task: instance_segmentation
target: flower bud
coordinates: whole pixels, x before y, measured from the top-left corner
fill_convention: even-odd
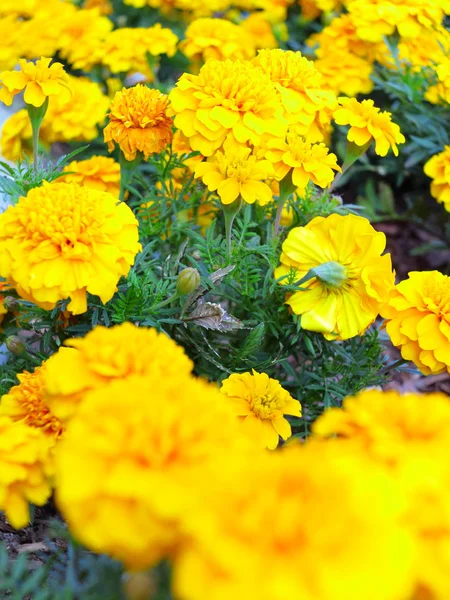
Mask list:
[[[150,600],[156,591],[156,588],[153,576],[150,572],[135,572],[133,573],[124,573],[122,577],[122,587],[126,600]]]
[[[179,274],[177,279],[176,288],[178,295],[185,295],[190,293],[194,291],[199,286],[200,282],[200,274],[196,268],[184,268]]]
[[[5,339],[5,344],[8,350],[13,354],[17,356],[21,355],[26,351],[26,347],[24,343],[20,339],[18,336],[10,336]]]
[[[12,312],[17,311],[19,307],[19,303],[17,299],[12,296],[6,296],[3,300],[2,305],[3,303],[3,306],[7,311]]]

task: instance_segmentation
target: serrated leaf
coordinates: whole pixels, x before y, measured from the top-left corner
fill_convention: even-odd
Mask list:
[[[224,332],[229,332],[237,329],[241,329],[244,327],[243,323],[231,315],[230,315],[218,304],[206,302],[208,303],[199,304],[196,308],[184,321],[191,321],[200,326],[206,329]]]
[[[245,340],[242,347],[237,356],[237,359],[240,360],[253,355],[260,347],[265,334],[265,326],[262,322],[251,331]]]

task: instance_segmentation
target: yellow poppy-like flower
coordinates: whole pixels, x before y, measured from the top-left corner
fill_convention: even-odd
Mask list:
[[[192,370],[193,364],[184,352],[182,348],[165,335],[151,328],[138,327],[128,322],[109,328],[98,326],[84,337],[67,340],[62,348],[47,360],[45,374],[46,378],[47,400],[51,409],[59,418],[66,420],[74,414],[84,395],[91,390],[104,387],[116,379],[127,379],[135,375],[151,376],[155,379],[170,379],[189,374]]]
[[[450,278],[437,271],[427,271],[423,272],[411,272],[406,280],[400,282],[392,292],[388,302],[383,308],[381,315],[386,318],[386,330],[393,344],[400,349],[401,354],[404,359],[414,362],[421,372],[427,375],[450,371]]]
[[[201,18],[193,21],[187,28],[185,34],[185,38],[180,44],[180,49],[190,60],[196,64],[200,64],[204,62],[208,59],[223,60],[228,59],[250,59],[256,54],[255,46],[251,37],[242,27],[224,19],[216,18]]]
[[[63,172],[69,173],[61,177],[57,181],[69,183],[75,183],[95,189],[99,191],[106,192],[118,197],[120,189],[120,166],[114,159],[102,156],[92,156],[91,158],[80,161],[73,161],[64,167]]]
[[[228,60],[222,61],[208,60],[197,75],[183,74],[169,96],[171,103],[171,109],[175,115],[175,125],[188,138],[192,150],[198,151],[205,157],[212,156],[216,150],[220,149],[228,136],[238,144],[249,142],[254,145],[258,145],[262,136],[268,134],[277,137],[284,137],[287,125],[283,117],[283,108],[278,94],[269,77],[258,67],[247,61],[238,60],[234,61]]]
[[[185,524],[186,538],[174,560],[173,581],[175,596],[187,600],[226,600],[230,598],[268,600],[286,598],[306,600],[398,600],[412,597],[413,541],[401,524],[402,494],[383,470],[356,453],[342,452],[325,442],[314,444],[289,444],[279,452],[265,452],[258,458],[241,456],[240,460],[222,461],[209,475],[198,504],[191,509]],[[333,510],[329,509],[333,497]]]
[[[290,171],[293,183],[301,192],[305,190],[310,181],[322,188],[328,187],[334,179],[334,170],[340,173],[341,169],[337,163],[336,155],[328,152],[328,148],[322,143],[311,144],[293,131],[289,131],[285,141],[274,139],[268,142],[268,150],[265,154],[266,158],[274,165],[276,179],[281,181]]]
[[[323,333],[326,339],[347,339],[362,334],[376,318],[394,286],[394,275],[389,254],[382,255],[386,245],[385,233],[375,231],[367,219],[358,216],[333,214],[325,218],[317,216],[305,226],[292,228],[282,246],[281,265],[275,271],[275,278],[285,277],[280,284],[299,282],[300,290],[291,294],[286,301],[294,313],[301,316],[301,328]]]
[[[8,160],[16,161],[32,154],[32,132],[31,123],[28,114],[27,109],[21,109],[12,115],[5,121],[1,131],[1,136],[0,140],[2,156]]]
[[[5,71],[0,74],[0,80],[2,85],[0,89],[0,100],[7,105],[11,105],[13,97],[25,89],[24,98],[25,102],[39,108],[45,101],[47,97],[55,95],[64,95],[67,99],[68,93],[68,78],[61,63],[56,62],[49,66],[52,59],[42,57],[34,63],[28,62],[24,59],[19,59],[19,65],[20,69],[17,71]]]
[[[450,400],[444,393],[422,394],[401,394],[395,391],[368,390],[344,400],[343,407],[329,409],[313,423],[313,431],[315,438],[330,438],[328,442],[335,452],[341,452],[344,444],[349,445],[353,452],[366,456],[377,466],[381,466],[405,493],[405,514],[402,521],[415,537],[415,544],[418,555],[414,575],[416,580],[417,595],[407,596],[414,598],[447,598],[450,593],[450,582],[448,575],[450,564],[448,549],[450,545],[450,468],[445,458],[450,450]]]
[[[301,417],[301,407],[300,402],[292,398],[289,392],[280,385],[279,381],[271,378],[265,373],[259,373],[252,369],[252,373],[233,374],[222,382],[221,392],[227,397],[227,401],[233,409],[234,414],[240,418],[245,432],[249,438],[253,439],[263,448],[275,449],[278,445],[280,435],[283,440],[287,440],[292,435],[291,426],[284,416],[289,415]]]
[[[61,422],[50,410],[45,399],[45,362],[41,367],[37,367],[33,372],[24,371],[16,376],[19,381],[18,385],[12,387],[7,394],[3,395],[0,400],[0,415],[8,416],[14,421],[22,421],[28,426],[42,430],[45,434],[56,438],[60,437],[63,432],[63,426]]]
[[[172,129],[172,119],[167,115],[168,97],[164,94],[155,89],[151,89],[141,84],[132,88],[124,89],[116,94],[110,106],[109,123],[104,130],[104,139],[108,144],[108,150],[112,152],[117,142],[126,159],[130,161],[136,157],[137,152],[142,152],[146,160],[152,154],[160,152],[170,144],[173,136]]]
[[[444,151],[433,156],[424,164],[424,173],[433,180],[431,184],[431,195],[440,203],[444,204],[445,209],[450,213],[450,146],[445,146]]]
[[[56,481],[57,503],[77,539],[93,551],[107,554],[124,562],[127,568],[135,570],[147,568],[174,553],[183,538],[182,525],[196,496],[204,486],[204,470],[218,454],[226,454],[229,459],[242,451],[238,423],[216,387],[199,379],[180,373],[167,378],[156,374],[115,381],[107,387],[89,392],[69,426],[58,448]]]
[[[328,110],[331,119],[332,110],[337,106],[336,98],[333,92],[325,88],[321,75],[315,67],[313,62],[305,58],[300,52],[286,51],[278,49],[260,50],[253,63],[261,68],[271,79],[279,95],[284,111],[284,115],[292,128],[312,141],[323,141],[323,125],[322,121],[324,111]]]
[[[103,302],[110,300],[117,288],[118,279],[127,273],[141,247],[138,241],[138,223],[128,205],[117,203],[117,198],[112,195],[75,184],[43,182],[42,187],[33,188],[13,206],[0,215],[0,273],[17,291],[19,295],[48,310],[54,308],[58,301],[70,298],[67,309],[76,315],[87,311],[87,293],[98,295]]]
[[[13,527],[17,529],[24,527],[30,523],[29,502],[39,506],[45,505],[51,494],[51,487],[49,479],[52,473],[52,463],[51,450],[55,441],[38,429],[27,426],[23,421],[14,421],[4,415],[0,415],[0,510],[4,511],[8,520]]]
[[[385,111],[380,113],[380,109],[374,106],[373,100],[364,100],[360,102],[353,98],[346,98],[342,97],[338,99],[340,107],[334,111],[333,118],[338,125],[351,125],[346,138],[351,142],[353,142],[358,146],[364,146],[374,140],[375,142],[375,152],[381,156],[386,156],[389,149],[392,149],[395,155],[398,156],[398,151],[397,144],[401,144],[405,142],[405,137],[401,134],[399,126],[391,121],[391,113]]]
[[[262,206],[272,200],[272,192],[270,186],[265,182],[274,175],[272,164],[267,160],[259,160],[251,153],[251,149],[244,146],[234,146],[228,145],[224,152],[218,150],[212,158],[197,165],[195,169],[195,177],[201,178],[210,191],[217,191],[223,204],[230,204],[240,197],[247,203],[252,204],[257,200]]]

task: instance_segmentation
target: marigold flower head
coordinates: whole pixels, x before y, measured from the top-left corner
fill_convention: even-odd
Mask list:
[[[274,34],[273,28],[268,18],[259,12],[248,14],[248,17],[240,23],[241,27],[249,33],[252,37],[254,47],[260,49],[262,48],[269,49],[278,47],[278,42]],[[287,30],[283,33],[282,31],[281,34],[283,41],[287,41]]]
[[[450,146],[446,146],[444,151],[433,156],[428,160],[424,166],[424,173],[433,180],[431,184],[431,195],[440,203],[444,204],[445,209],[450,213]]]
[[[286,141],[275,139],[269,141],[268,145],[269,149],[264,156],[274,165],[275,175],[278,180],[283,179],[290,171],[293,183],[300,191],[304,191],[310,181],[323,188],[329,187],[334,178],[333,170],[341,171],[335,154],[328,153],[328,149],[323,143],[311,144],[293,131],[288,131]]]
[[[433,68],[437,76],[437,83],[429,87],[425,94],[425,99],[434,104],[442,104],[447,105],[450,101],[450,61],[447,57],[443,57],[442,62]],[[426,66],[429,66],[429,61]]]
[[[205,488],[200,503],[191,510],[185,524],[187,541],[182,545],[174,562],[174,587],[176,595],[187,600],[201,600],[207,597],[222,600],[232,597],[271,600],[275,598],[295,598],[305,600],[362,600],[391,600],[410,597],[413,554],[411,537],[399,525],[402,503],[395,485],[383,471],[355,453],[337,453],[333,447],[324,443],[313,445],[293,444],[279,452],[266,453],[257,460],[249,460],[244,456],[228,465],[219,463]],[[334,511],[330,511],[330,497],[334,498]]]
[[[161,152],[172,141],[172,119],[167,115],[168,97],[164,94],[155,89],[151,89],[141,84],[132,88],[124,89],[116,94],[110,106],[109,123],[104,130],[104,139],[108,144],[108,151],[113,151],[117,142],[126,159],[130,161],[136,157],[137,152],[142,152],[146,160],[152,154]]]
[[[101,15],[109,15],[113,13],[113,8],[111,4],[110,0],[86,0],[83,4],[83,9],[89,9],[94,8],[98,9]]]
[[[66,166],[63,171],[69,173],[58,180],[68,183],[75,183],[95,189],[99,191],[106,192],[118,197],[120,189],[120,166],[114,159],[102,156],[94,156],[88,159],[80,161],[73,161]]]
[[[63,433],[63,426],[61,422],[50,410],[45,400],[45,362],[41,367],[37,367],[33,372],[29,372],[25,371],[17,376],[19,384],[11,388],[8,393],[2,396],[0,400],[0,415],[6,416],[10,417],[13,421],[23,421],[26,425],[42,430],[45,434],[57,438]]]
[[[305,289],[291,294],[286,301],[294,313],[301,316],[301,324],[303,329],[321,332],[328,339],[347,339],[363,333],[378,315],[394,285],[390,254],[382,255],[387,241],[383,233],[375,231],[367,219],[358,216],[333,214],[325,218],[317,216],[305,226],[292,228],[282,246],[281,265],[275,271],[275,278],[286,277],[281,283],[299,282],[306,276],[312,277],[299,285]]]
[[[30,522],[29,501],[38,506],[45,505],[51,494],[51,488],[48,477],[52,474],[52,458],[50,452],[54,442],[51,437],[44,434],[41,430],[27,426],[23,421],[14,421],[6,416],[0,414],[0,510],[4,511],[8,520],[14,528],[18,529],[26,526]]]
[[[148,567],[174,552],[181,539],[180,524],[186,516],[197,490],[204,487],[203,471],[216,455],[224,453],[231,459],[240,447],[238,423],[216,387],[189,375],[174,372],[173,376],[139,376],[125,381],[115,380],[107,387],[89,392],[60,444],[57,455],[57,503],[76,537],[93,551],[106,553],[123,561],[129,569],[140,569]]]
[[[375,152],[381,156],[386,156],[389,149],[391,148],[397,157],[398,151],[397,144],[405,143],[405,137],[401,134],[399,126],[391,121],[391,113],[385,111],[380,113],[380,109],[374,106],[373,100],[364,100],[360,102],[353,98],[346,98],[342,97],[337,100],[339,100],[340,107],[334,113],[333,117],[336,123],[340,125],[351,125],[346,138],[351,142],[353,142],[358,146],[363,146],[370,143],[373,139],[375,142]]]
[[[234,61],[228,60],[222,61],[208,60],[197,75],[183,74],[170,94],[171,108],[175,115],[175,125],[188,138],[192,150],[196,150],[206,157],[212,156],[216,150],[221,148],[227,137],[240,144],[244,144],[248,141],[254,145],[258,145],[263,134],[267,134],[284,137],[285,129],[282,106],[277,91],[267,75],[258,67],[247,61],[238,60]]]
[[[222,382],[221,392],[225,395],[236,416],[242,421],[246,434],[264,448],[275,449],[278,445],[280,435],[286,441],[292,434],[290,425],[283,415],[301,416],[301,403],[291,397],[289,392],[280,385],[279,381],[271,378],[265,373],[259,373],[252,369],[252,373],[233,374]]]
[[[4,123],[1,132],[1,155],[8,160],[16,161],[28,155],[32,154],[31,142],[32,136],[32,132],[31,123],[28,114],[27,109],[21,109],[9,117]]]
[[[224,19],[214,18],[200,18],[193,21],[187,28],[185,34],[185,38],[180,44],[180,50],[192,61],[197,64],[200,64],[211,58],[216,60],[235,59],[247,59],[252,58],[255,54],[255,46],[251,37],[242,27]]]
[[[137,327],[130,323],[126,322],[110,328],[98,326],[84,337],[67,340],[62,348],[46,362],[46,383],[49,407],[63,420],[72,416],[83,397],[88,391],[106,386],[115,379],[127,379],[135,375],[143,375],[151,377],[156,381],[160,379],[169,379],[188,374],[192,371],[193,364],[185,354],[182,348],[165,335],[151,328]]]
[[[284,115],[291,126],[295,126],[297,131],[311,141],[323,140],[319,118],[320,113],[326,109],[333,110],[337,104],[335,95],[331,91],[324,89],[321,75],[312,62],[305,58],[300,52],[286,51],[278,49],[260,50],[253,63],[261,68],[270,78],[279,94],[284,110]]]
[[[61,63],[56,62],[50,65],[52,59],[42,57],[34,63],[28,62],[24,59],[19,60],[20,71],[5,71],[0,74],[0,79],[2,86],[0,89],[0,100],[8,105],[12,104],[13,97],[25,89],[24,98],[25,102],[39,108],[49,96],[63,94],[67,99],[68,91],[68,78]]]
[[[226,148],[224,152],[218,150],[212,158],[197,165],[195,169],[195,177],[200,177],[211,192],[216,190],[223,204],[230,204],[240,197],[246,202],[251,204],[258,200],[260,204],[266,204],[272,200],[272,190],[266,182],[273,174],[272,164],[267,160],[259,160],[251,153],[251,149],[246,147],[233,145]]]
[[[0,49],[0,71],[14,69],[20,57],[24,56],[22,42],[22,23],[17,20],[15,16],[11,15],[3,17],[0,16],[0,34],[2,41]]]
[[[79,315],[87,310],[87,292],[97,295],[106,303],[113,295],[120,277],[127,274],[140,247],[138,240],[138,223],[129,207],[124,204],[117,204],[117,199],[112,195],[75,184],[43,182],[42,187],[32,189],[13,206],[0,215],[0,275],[6,278],[23,298],[27,299],[46,309],[54,308],[58,301],[69,298],[68,310]]]
[[[450,374],[450,278],[437,271],[427,271],[425,272],[411,272],[406,280],[399,283],[392,292],[388,302],[381,312],[382,316],[386,318],[386,330],[393,344],[399,348],[403,358],[412,361],[424,375],[439,373],[447,370]]]
[[[343,51],[335,51],[326,54],[323,58],[317,59],[314,64],[327,82],[328,87],[336,94],[345,94],[351,97],[357,96],[359,94],[367,94],[371,92],[373,88],[373,83],[371,76],[373,69],[373,64],[366,59],[349,52]],[[338,63],[339,69],[335,68]]]
[[[401,394],[396,391],[367,390],[354,397],[345,398],[342,409],[333,408],[325,412],[313,425],[313,432],[317,438],[332,437],[329,443],[335,446],[334,451],[341,451],[343,444],[351,444],[354,452],[367,456],[378,466],[382,466],[406,493],[405,514],[403,522],[414,535],[418,556],[415,572],[419,593],[412,598],[445,598],[450,593],[448,548],[450,543],[450,506],[448,500],[450,488],[450,469],[447,462],[443,457],[448,455],[450,440],[450,401],[445,394]]]

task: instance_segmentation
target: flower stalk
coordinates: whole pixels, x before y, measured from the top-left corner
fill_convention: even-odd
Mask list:
[[[40,107],[36,107],[30,104],[26,104],[29,118],[31,123],[32,131],[33,159],[33,165],[35,174],[37,174],[38,168],[38,160],[39,140],[39,136],[41,125],[47,111],[49,102],[48,96]]]
[[[227,246],[227,252],[229,257],[231,256],[232,238],[232,229],[235,218],[239,211],[242,205],[242,199],[240,195],[235,201],[230,204],[222,204],[225,222],[225,230]]]
[[[295,192],[296,188],[292,181],[292,168],[280,182],[280,192],[276,214],[274,223],[273,232],[273,236],[275,237],[279,234],[281,220],[283,209],[287,201],[291,195]]]
[[[126,192],[133,178],[137,168],[141,162],[143,157],[142,152],[137,152],[135,158],[131,161],[126,159],[124,153],[120,150],[120,156],[119,160],[120,166],[120,187],[119,200],[123,202],[124,201]]]

